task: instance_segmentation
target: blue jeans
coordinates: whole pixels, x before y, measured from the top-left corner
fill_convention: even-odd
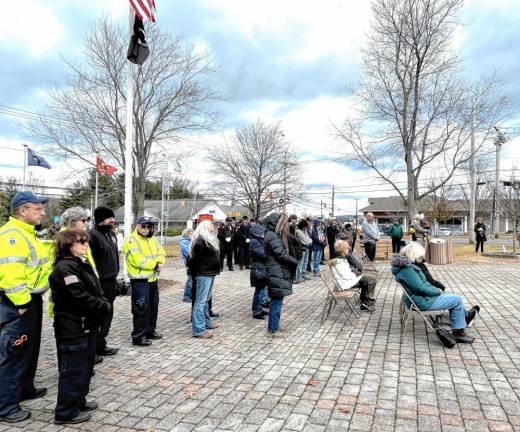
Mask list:
[[[268,303],[270,299],[266,302],[263,301],[267,291],[267,287],[255,287],[255,290],[253,298],[252,307],[252,314],[255,315],[260,315],[262,312],[262,304]]]
[[[296,277],[297,281],[299,279],[303,279],[303,275],[305,274],[308,260],[309,249],[305,247],[303,247],[303,253],[302,257],[298,263]]]
[[[269,296],[267,287],[264,287],[261,293],[261,304],[265,307],[266,305],[268,308],[271,302],[271,298]]]
[[[465,310],[462,297],[456,294],[448,293],[442,293],[428,309],[429,310],[440,310],[449,309],[451,324],[452,329],[462,329],[466,327],[466,319],[467,311]]]
[[[315,273],[320,271],[320,264],[322,257],[323,253],[323,249],[318,249],[320,250],[314,250],[313,253],[313,270]]]
[[[196,288],[195,302],[193,307],[192,316],[192,336],[198,336],[205,332],[212,324],[209,314],[209,307],[208,303],[212,296],[214,282],[215,276],[196,276],[194,281]]]
[[[268,332],[275,333],[279,331],[279,326],[282,306],[283,304],[283,298],[278,299],[271,299],[271,303],[269,311],[268,328]]]
[[[184,290],[183,297],[183,302],[186,303],[191,303],[192,297],[192,290],[193,280],[190,274],[187,274],[187,278]]]

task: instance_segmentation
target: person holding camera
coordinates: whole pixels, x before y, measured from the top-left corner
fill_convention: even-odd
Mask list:
[[[127,268],[132,288],[131,299],[133,319],[132,344],[139,346],[151,346],[151,339],[161,339],[162,335],[156,331],[159,299],[158,276],[165,262],[165,250],[153,236],[154,232],[154,220],[146,215],[138,218],[135,230],[124,242],[123,251],[125,255]]]
[[[486,232],[486,226],[483,221],[482,218],[478,218],[474,228],[475,235],[476,245],[475,251],[477,254],[480,246],[480,250],[482,254],[483,252],[484,242],[487,241]]]

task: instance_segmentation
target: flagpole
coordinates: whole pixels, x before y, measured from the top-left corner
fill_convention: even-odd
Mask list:
[[[94,208],[97,208],[98,206],[98,190],[99,174],[96,165],[95,178],[95,195]]]
[[[127,122],[126,129],[125,156],[125,186],[124,209],[124,236],[130,236],[133,220],[132,209],[132,184],[133,166],[132,151],[133,141],[132,137],[133,125],[133,63],[127,60],[127,109],[126,118]],[[134,11],[130,3],[129,6],[129,18],[128,39],[130,40],[133,31]],[[127,273],[126,264],[124,271],[125,276]]]
[[[25,190],[26,182],[26,172],[28,160],[27,152],[28,154],[28,146],[27,144],[23,144],[24,150],[24,154],[23,173],[23,177],[22,190]]]

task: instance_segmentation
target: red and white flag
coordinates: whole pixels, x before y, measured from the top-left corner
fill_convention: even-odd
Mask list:
[[[96,171],[99,173],[103,174],[110,175],[114,174],[117,170],[117,168],[113,166],[107,164],[98,156],[96,156]]]
[[[136,16],[138,16],[143,21],[146,17],[149,21],[156,22],[156,13],[155,4],[154,0],[129,0],[131,4],[135,11]]]

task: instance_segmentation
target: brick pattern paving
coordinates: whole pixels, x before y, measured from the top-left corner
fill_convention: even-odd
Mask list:
[[[386,264],[379,264],[381,277],[377,290],[378,303],[375,313],[364,313],[353,327],[336,308],[322,326],[319,321],[326,293],[318,278],[296,286],[294,294],[284,303],[282,321],[288,332],[286,338],[274,340],[266,336],[266,321],[253,320],[250,315],[252,292],[246,271],[224,272],[217,280],[213,307],[223,315],[213,340],[192,339],[188,305],[183,303],[181,284],[161,292],[159,326],[165,337],[148,348],[133,347],[130,343],[131,319],[129,297],[118,298],[110,343],[121,348],[118,355],[107,358],[97,367],[89,395],[101,404],[90,422],[75,426],[75,430],[102,431],[315,431],[497,431],[520,431],[520,320],[520,269],[518,265],[488,266],[483,265],[432,267],[432,271],[452,290],[463,295],[468,305],[479,303],[484,310],[470,331],[476,338],[474,345],[459,345],[451,350],[445,350],[417,316],[401,341],[399,311],[400,292]],[[24,403],[34,414],[30,420],[16,426],[0,423],[0,431],[31,430],[45,431],[74,430],[52,424],[57,387],[56,355],[51,322],[45,319],[43,346],[37,378],[39,384],[50,388],[45,398]],[[166,276],[181,282],[185,276],[181,268],[169,266]]]

